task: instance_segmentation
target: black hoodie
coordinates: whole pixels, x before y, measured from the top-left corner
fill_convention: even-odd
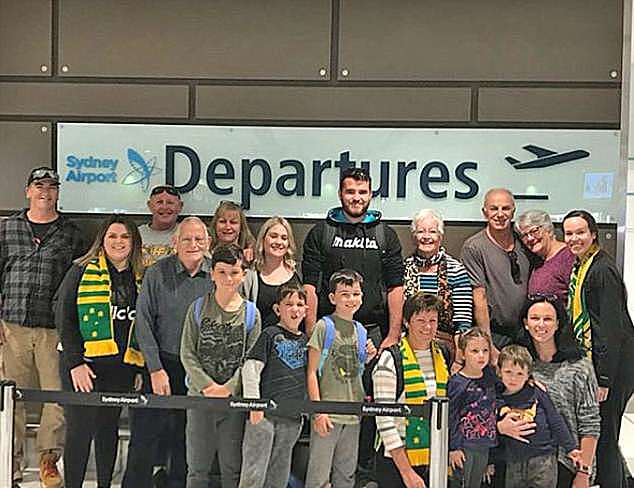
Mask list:
[[[315,286],[319,300],[317,318],[333,312],[333,307],[328,298],[328,281],[333,272],[346,268],[353,269],[364,277],[363,292],[363,304],[354,318],[366,326],[375,324],[380,325],[384,336],[388,330],[388,314],[385,293],[387,289],[403,284],[403,265],[400,242],[394,230],[380,221],[381,215],[379,211],[369,210],[361,222],[353,223],[347,221],[342,209],[338,207],[329,211],[326,220],[315,225],[308,234],[304,242],[302,268],[304,283]],[[382,229],[377,232],[380,225]]]

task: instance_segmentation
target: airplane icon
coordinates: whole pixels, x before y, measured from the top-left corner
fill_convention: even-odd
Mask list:
[[[526,145],[522,148],[536,155],[536,159],[528,161],[522,162],[510,156],[505,157],[506,161],[512,165],[516,169],[524,169],[543,168],[588,157],[590,153],[584,150],[576,150],[560,153],[534,145]]]

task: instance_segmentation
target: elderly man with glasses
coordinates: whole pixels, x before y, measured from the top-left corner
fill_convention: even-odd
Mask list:
[[[529,256],[518,237],[513,232],[512,221],[515,210],[515,202],[512,194],[508,189],[496,188],[488,191],[485,196],[482,211],[487,223],[485,228],[465,241],[462,250],[462,261],[469,274],[473,288],[473,303],[475,324],[492,336],[494,346],[491,355],[491,363],[496,363],[499,350],[506,345],[515,341],[519,325],[518,319],[526,298],[530,266]]]

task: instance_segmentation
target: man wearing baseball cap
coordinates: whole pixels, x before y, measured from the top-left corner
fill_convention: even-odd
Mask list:
[[[25,191],[30,207],[0,221],[0,343],[2,344],[6,377],[15,381],[18,387],[32,388],[31,378],[38,376],[40,388],[44,390],[61,390],[58,366],[58,339],[52,308],[53,297],[72,260],[80,255],[83,247],[79,228],[57,212],[59,177],[54,169],[47,167],[37,167],[29,173]],[[63,447],[64,421],[62,409],[58,404],[44,404],[36,442],[40,458],[39,464],[42,486],[49,488],[62,486],[62,480],[56,465]],[[22,478],[22,466],[26,420],[24,402],[16,403],[13,470],[14,488]]]

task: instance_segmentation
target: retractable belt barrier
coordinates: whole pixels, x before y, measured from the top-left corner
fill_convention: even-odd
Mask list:
[[[163,396],[140,393],[120,393],[94,392],[88,393],[27,389],[17,388],[13,381],[0,381],[0,486],[11,486],[12,474],[13,440],[15,402],[57,403],[61,405],[76,405],[100,407],[119,407],[169,409],[207,409],[217,411],[235,410],[240,411],[261,410],[281,415],[302,413],[309,414],[323,413],[332,414],[343,414],[365,416],[422,417],[430,420],[430,488],[445,488],[447,484],[448,446],[448,398],[433,398],[421,405],[321,401],[299,401],[293,400],[278,402],[268,399],[214,398],[191,396]]]

